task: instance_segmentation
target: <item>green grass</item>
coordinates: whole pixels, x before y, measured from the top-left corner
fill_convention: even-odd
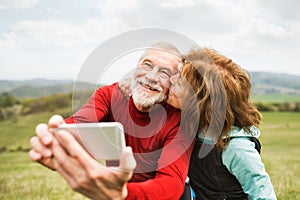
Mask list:
[[[48,123],[49,117],[51,117],[53,113],[39,113],[41,114],[36,114],[32,115],[22,116],[16,119],[13,119],[5,121],[0,121],[0,147],[5,147],[8,149],[16,149],[20,147],[25,149],[30,147],[29,142],[28,142],[31,136],[35,135],[35,126],[39,123]],[[65,108],[67,109],[62,109],[57,112],[58,114],[63,113],[71,109],[69,108]]]
[[[263,146],[262,151],[262,157],[265,164],[267,170],[271,177],[272,182],[276,191],[278,198],[283,200],[290,199],[300,199],[300,137],[300,113],[294,113],[270,112],[268,113],[263,113],[263,120],[261,141]]]
[[[52,115],[51,113],[44,113],[40,114],[37,114],[19,117],[18,120],[9,120],[0,122],[0,147],[5,147],[8,151],[0,153],[0,199],[7,200],[21,200],[26,199],[35,200],[51,199],[55,200],[68,199],[86,199],[82,195],[72,191],[64,179],[59,176],[56,172],[47,169],[31,161],[28,155],[28,152],[20,151],[16,151],[19,149],[26,149],[30,148],[29,140],[35,133],[35,126],[39,123],[46,123]],[[67,110],[64,109],[57,113],[63,113]]]
[[[275,103],[292,102],[300,102],[300,95],[296,95],[282,94],[254,94],[252,95],[251,96],[251,101],[253,102],[270,103]]]
[[[0,154],[0,200],[22,200],[26,199],[35,200],[54,199],[52,200],[71,199],[86,199],[81,195],[72,191],[69,187],[67,183],[55,172],[47,169],[31,161],[27,153],[21,152],[8,152]]]
[[[279,200],[291,200],[300,199],[300,119],[300,113],[282,113],[270,112],[268,113],[263,113],[263,118],[261,142],[262,142],[262,151],[261,155],[264,163],[269,174]],[[81,195],[72,191],[64,179],[60,177],[57,173],[47,169],[35,163],[30,160],[27,152],[14,151],[0,152],[0,199],[7,200],[14,199],[40,199],[86,199]],[[16,147],[29,148],[29,139],[34,133],[34,128],[37,123],[42,122],[46,122],[51,114],[39,114],[21,117],[16,121],[8,121],[0,122],[0,147],[5,147],[11,150],[16,150]]]
[[[0,145],[1,147],[14,148],[19,147],[28,148],[29,146],[29,138],[35,134],[34,132],[35,126],[36,124],[41,123],[47,122],[48,118],[49,118],[50,114],[38,114],[34,115],[30,115],[23,117],[18,118],[16,122],[16,120],[9,120],[2,122],[1,121],[0,136]]]

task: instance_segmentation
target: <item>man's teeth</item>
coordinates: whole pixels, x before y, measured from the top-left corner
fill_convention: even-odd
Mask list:
[[[159,91],[157,89],[153,88],[150,86],[146,84],[142,83],[140,84],[144,85],[142,86],[152,91]]]

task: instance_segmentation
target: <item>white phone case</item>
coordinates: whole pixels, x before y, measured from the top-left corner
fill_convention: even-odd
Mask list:
[[[118,122],[102,122],[100,123],[91,123],[69,124],[64,124],[58,127],[53,129],[55,132],[59,130],[66,130],[72,133],[75,137],[90,154],[94,157],[99,160],[119,160],[121,151],[126,147],[125,141],[124,130],[122,124]]]

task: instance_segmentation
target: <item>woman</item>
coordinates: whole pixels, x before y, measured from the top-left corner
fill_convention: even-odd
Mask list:
[[[196,194],[196,199],[277,199],[274,190],[259,153],[255,148],[256,138],[261,134],[258,128],[261,121],[261,115],[255,107],[250,101],[250,92],[251,84],[247,73],[231,60],[211,49],[206,48],[202,49],[194,49],[188,55],[184,56],[184,63],[182,68],[180,74],[171,78],[172,86],[169,93],[168,103],[182,110],[182,112],[192,112],[188,109],[191,105],[189,100],[192,96],[196,96],[200,116],[197,137],[191,159],[189,170],[190,185]],[[193,88],[193,94],[189,92],[186,88]],[[210,56],[211,62],[206,58]]]

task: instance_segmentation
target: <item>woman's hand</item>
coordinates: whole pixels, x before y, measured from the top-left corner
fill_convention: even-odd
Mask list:
[[[131,85],[131,83],[132,79],[130,78],[126,79],[125,79],[121,81],[120,81],[118,85],[120,89],[124,96],[128,99],[132,96]]]

